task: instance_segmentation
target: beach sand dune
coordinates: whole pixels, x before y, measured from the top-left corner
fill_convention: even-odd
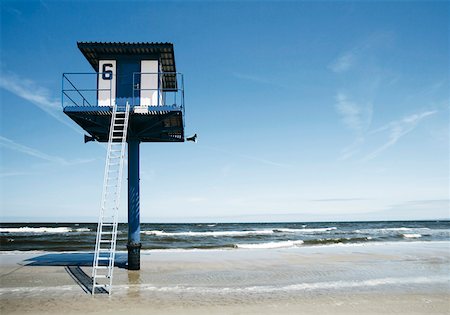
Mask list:
[[[252,249],[169,251],[147,251],[142,254],[142,271],[128,271],[125,266],[126,253],[118,253],[112,295],[100,294],[93,296],[89,293],[90,262],[92,258],[91,253],[2,252],[0,269],[1,285],[0,292],[1,314],[199,314],[450,314],[450,242],[432,242],[384,243],[347,246],[343,245],[293,248],[287,249]]]

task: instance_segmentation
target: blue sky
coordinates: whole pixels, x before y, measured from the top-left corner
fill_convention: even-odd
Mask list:
[[[450,4],[446,2],[187,2],[1,1],[1,46],[0,204],[2,221],[96,221],[99,209],[106,151],[100,144],[83,144],[83,131],[62,113],[60,102],[62,72],[89,72],[93,70],[76,47],[76,41],[158,41],[174,43],[177,70],[185,74],[186,134],[199,134],[199,143],[141,144],[141,216],[143,222],[375,220],[449,218],[449,59]],[[121,219],[126,220],[126,192],[125,188],[122,195]]]

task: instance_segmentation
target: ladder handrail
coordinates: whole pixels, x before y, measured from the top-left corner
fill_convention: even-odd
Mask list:
[[[96,287],[108,288],[108,293],[111,294],[115,254],[117,237],[118,221],[118,210],[120,202],[120,196],[123,173],[123,164],[125,153],[130,107],[128,101],[125,107],[117,105],[112,106],[112,113],[105,166],[101,206],[98,224],[92,275],[93,281],[92,294],[95,294]],[[108,221],[107,226],[112,226],[112,229],[106,232],[111,238],[103,240],[101,235],[105,234],[103,228],[105,212],[108,212],[108,217],[113,219]],[[102,283],[97,285],[97,278],[109,279],[109,284]],[[101,244],[105,241],[109,244],[109,248],[101,248]],[[107,269],[107,274],[98,275],[97,271]],[[103,265],[99,265],[99,260],[103,261],[108,260],[107,266]],[[111,172],[110,168],[119,165],[118,171]],[[112,164],[110,160],[119,158],[118,164]],[[120,142],[114,141],[119,139],[113,134],[121,133]],[[120,151],[120,156],[112,155],[112,152],[117,152]],[[108,253],[110,255],[102,256],[101,253]],[[122,130],[117,130],[116,126],[122,127]],[[113,185],[112,181],[116,181],[116,185]],[[117,150],[117,146],[120,146],[120,150]],[[108,203],[112,200],[112,204]]]

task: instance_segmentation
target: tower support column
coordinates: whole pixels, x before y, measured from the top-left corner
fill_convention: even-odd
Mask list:
[[[139,166],[139,154],[140,156],[139,147],[140,141],[136,139],[132,139],[128,141],[128,240],[127,244],[128,254],[128,270],[140,270],[140,251],[141,247],[140,236],[140,189]]]

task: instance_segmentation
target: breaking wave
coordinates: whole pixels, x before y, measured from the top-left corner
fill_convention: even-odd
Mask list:
[[[36,234],[49,233],[58,233],[79,232],[87,232],[92,231],[88,228],[78,228],[74,229],[69,227],[21,227],[17,228],[0,228],[0,233],[32,233]]]
[[[162,230],[152,230],[142,231],[140,232],[147,235],[162,236],[190,236],[195,237],[210,236],[214,237],[227,236],[236,236],[259,235],[268,235],[276,233],[318,233],[330,231],[338,229],[335,227],[326,227],[328,228],[294,229],[288,228],[266,229],[257,230],[237,231],[199,231],[177,232],[166,232]]]
[[[244,244],[236,244],[235,246],[236,248],[249,249],[265,249],[284,248],[295,247],[304,243],[301,239],[296,241],[290,241],[270,242],[264,243]]]
[[[405,238],[419,238],[423,236],[420,234],[403,234],[401,235]]]

